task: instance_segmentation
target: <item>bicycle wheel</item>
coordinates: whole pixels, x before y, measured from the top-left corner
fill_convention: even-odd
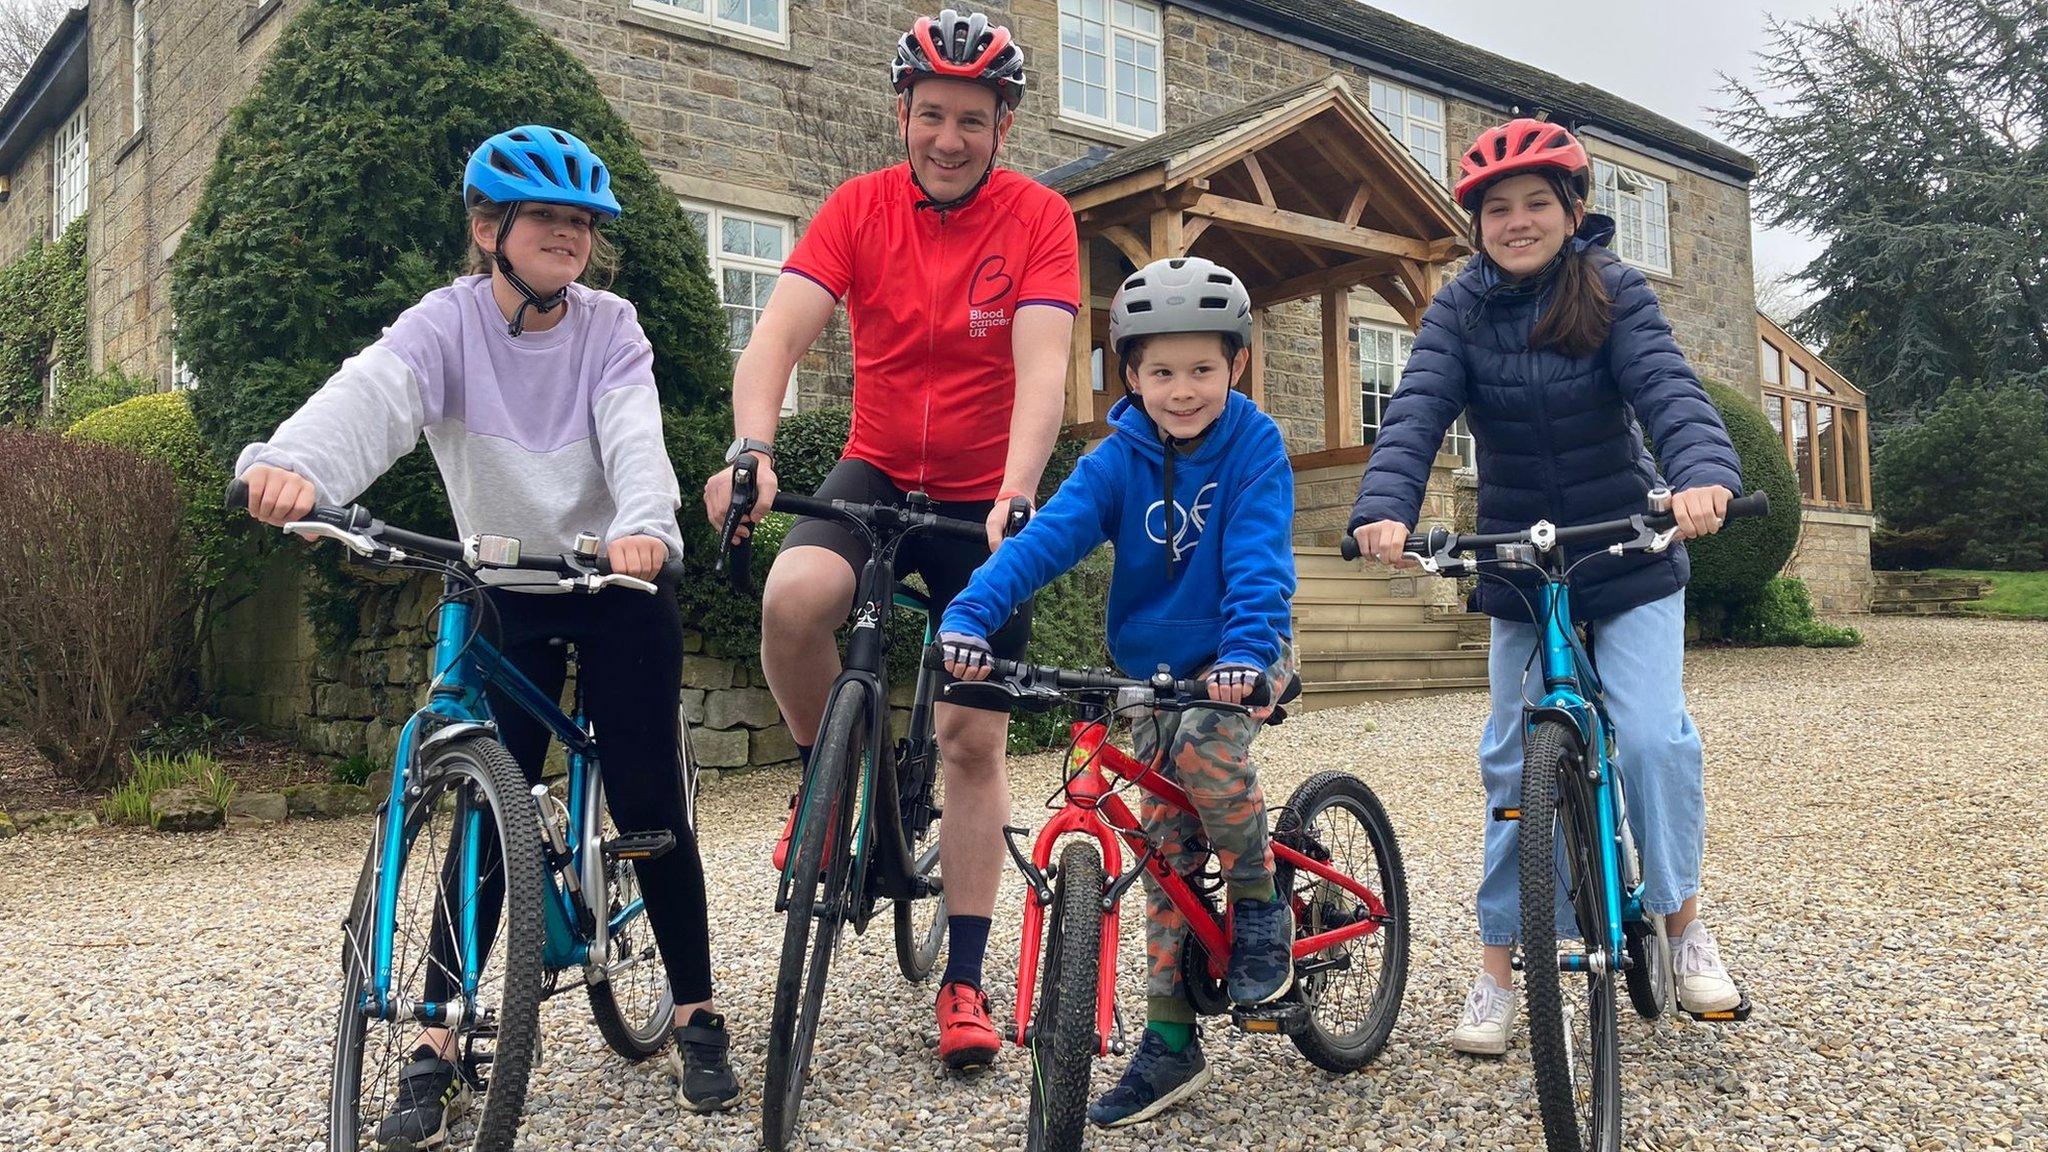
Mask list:
[[[629,1061],[640,1062],[658,1054],[669,1040],[674,1016],[674,998],[641,897],[638,872],[633,861],[615,859],[604,861],[604,895],[601,905],[610,925],[610,956],[605,979],[585,985],[595,1024],[610,1049]],[[600,819],[600,834],[606,842],[619,835],[607,808]],[[595,798],[603,804],[601,788]]]
[[[1589,818],[1586,789],[1582,780],[1584,753],[1577,733],[1561,723],[1543,720],[1527,735],[1519,829],[1520,892],[1525,986],[1537,1097],[1549,1152],[1619,1152],[1620,1124],[1615,968],[1619,958],[1600,956],[1607,931],[1605,901],[1594,860],[1599,835]],[[1561,969],[1556,919],[1556,892],[1560,875],[1575,913],[1587,957],[1583,973]]]
[[[783,1152],[795,1135],[832,956],[839,933],[850,912],[854,796],[850,787],[866,761],[871,700],[866,684],[849,680],[834,693],[811,764],[811,779],[803,797],[797,850],[792,862],[789,901],[768,1040],[762,1121],[763,1139],[771,1152]]]
[[[428,978],[437,976],[459,1003],[462,983],[459,934],[460,910],[476,893],[500,886],[503,906],[494,932],[477,943],[484,952],[475,999],[463,1005],[463,1020],[454,1028],[464,1088],[451,1103],[443,1137],[447,1148],[500,1152],[513,1146],[536,1049],[543,941],[542,866],[534,805],[518,766],[496,740],[475,736],[456,739],[436,750],[419,770],[420,791],[405,812],[403,867],[385,882],[398,885],[391,960],[391,994],[403,1008],[425,997]],[[394,1109],[397,1079],[419,1041],[422,1028],[407,1011],[382,1020],[365,1008],[365,994],[374,987],[368,940],[347,959],[330,1086],[329,1149],[338,1152],[378,1147],[377,1126]],[[474,847],[478,857],[478,889],[456,892],[442,881],[443,861]]]
[[[915,984],[931,977],[945,941],[947,926],[947,903],[942,890],[935,895],[918,899],[897,899],[894,903],[894,935],[898,967],[905,979]],[[906,840],[911,851],[913,876],[928,882],[938,879],[940,867],[940,838],[935,819],[923,829],[906,827]],[[935,740],[931,745],[929,766],[931,799],[927,811],[937,812],[942,806],[943,787]]]
[[[1288,837],[1299,851],[1360,882],[1380,898],[1379,929],[1296,963],[1317,968],[1300,978],[1300,995],[1308,1013],[1308,1026],[1291,1037],[1298,1049],[1315,1065],[1334,1074],[1355,1071],[1373,1060],[1383,1048],[1395,1024],[1405,989],[1408,959],[1408,919],[1404,872],[1392,826],[1375,794],[1360,779],[1342,772],[1323,772],[1304,782],[1288,800],[1277,836]],[[1292,902],[1298,939],[1345,927],[1376,915],[1364,902],[1335,884],[1285,865],[1276,868],[1276,886]]]
[[[1103,909],[1100,902],[1107,883],[1096,844],[1077,839],[1063,847],[1054,881],[1053,900],[1047,910],[1039,992],[1033,1014],[1027,1149],[1066,1152],[1081,1147],[1092,1061],[1100,1046],[1096,1014]]]

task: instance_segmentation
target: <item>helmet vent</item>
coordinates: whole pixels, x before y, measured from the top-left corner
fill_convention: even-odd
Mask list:
[[[1226,273],[1217,272],[1209,274],[1207,278],[1210,283],[1229,285],[1234,283],[1233,277]]]
[[[502,152],[496,149],[491,149],[487,156],[488,163],[496,170],[517,178],[524,178],[525,174]]]
[[[1199,307],[1209,309],[1225,309],[1229,307],[1229,301],[1227,297],[1211,296],[1199,298]]]
[[[520,143],[533,143],[532,136],[522,129],[519,130],[515,130],[507,134],[508,138]]]
[[[1134,276],[1125,281],[1125,288],[1130,289],[1141,288],[1146,285],[1146,280],[1140,276]]]
[[[564,157],[570,184],[574,187],[581,187],[583,183],[580,162],[574,155]]]
[[[1134,313],[1145,312],[1149,312],[1153,310],[1153,301],[1140,299],[1130,301],[1127,305],[1127,311]]]
[[[1538,143],[1537,139],[1534,135],[1524,136],[1515,149],[1515,154],[1520,155],[1527,152]]]
[[[1507,154],[1507,142],[1504,135],[1496,135],[1493,141],[1493,157],[1496,161],[1505,159]]]

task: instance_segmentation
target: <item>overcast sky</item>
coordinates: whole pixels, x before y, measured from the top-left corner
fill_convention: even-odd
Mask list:
[[[1591,84],[1725,142],[1705,110],[1726,105],[1720,72],[1753,84],[1756,53],[1766,45],[1766,16],[1787,20],[1819,17],[1843,5],[1837,0],[1580,0],[1566,8],[1550,8],[1521,0],[1370,0],[1371,5],[1469,43],[1579,82]],[[1753,229],[1755,262],[1760,274],[1780,274],[1800,268],[1820,247],[1808,237],[1784,229]]]

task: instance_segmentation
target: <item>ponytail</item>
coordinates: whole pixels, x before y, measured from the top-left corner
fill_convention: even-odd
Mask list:
[[[1568,247],[1558,270],[1548,303],[1531,334],[1531,348],[1553,350],[1567,357],[1577,359],[1591,356],[1607,342],[1612,323],[1612,301],[1605,287],[1591,249],[1576,249]]]

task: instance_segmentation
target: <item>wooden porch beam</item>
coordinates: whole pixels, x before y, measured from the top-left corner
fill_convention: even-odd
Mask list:
[[[1277,207],[1277,203],[1263,167],[1256,153],[1247,153],[1243,158],[1243,163],[1251,179],[1259,197],[1260,203],[1269,208]]]
[[[1430,245],[1425,241],[1257,204],[1213,194],[1204,194],[1189,210],[1191,214],[1211,217],[1229,224],[1240,230],[1287,240],[1312,242],[1322,247],[1359,255],[1385,255],[1428,261]]]
[[[1356,227],[1362,216],[1362,213],[1370,198],[1371,186],[1369,182],[1360,181],[1343,211],[1342,222],[1347,226]]]
[[[1325,446],[1329,449],[1339,449],[1359,443],[1362,435],[1357,416],[1358,395],[1355,376],[1349,353],[1349,293],[1347,289],[1331,288],[1322,293],[1322,355],[1323,359]]]
[[[1265,287],[1252,293],[1254,307],[1267,308],[1318,294],[1333,288],[1350,288],[1386,271],[1387,261],[1383,256],[1352,261],[1319,271],[1300,275]]]
[[[1092,320],[1091,263],[1088,245],[1084,242],[1081,247],[1079,266],[1079,293],[1081,301],[1088,302],[1074,323],[1067,386],[1065,421],[1070,424],[1093,418],[1094,410],[1092,371]]]
[[[1077,214],[1140,193],[1161,187],[1164,181],[1163,164],[1130,174],[1105,183],[1080,190],[1067,197],[1071,209]]]
[[[1183,243],[1190,251],[1199,238],[1214,222],[1211,218],[1203,217],[1196,217],[1185,222],[1183,229]]]
[[[1266,397],[1266,379],[1265,364],[1266,342],[1264,336],[1266,313],[1264,308],[1255,307],[1252,314],[1252,332],[1249,347],[1249,360],[1246,375],[1246,389],[1250,399],[1264,410]]]
[[[1151,235],[1150,252],[1153,260],[1185,255],[1185,244],[1183,228],[1185,216],[1182,210],[1175,208],[1163,208],[1153,213],[1150,220]]]
[[[1141,267],[1150,262],[1152,258],[1144,242],[1129,227],[1118,225],[1104,229],[1100,234],[1101,238],[1110,241],[1134,266]]]

